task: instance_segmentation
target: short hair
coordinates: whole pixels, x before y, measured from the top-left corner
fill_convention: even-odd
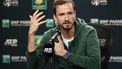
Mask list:
[[[73,5],[73,9],[76,10],[76,8],[74,2],[71,0],[54,0],[53,7],[53,14],[57,15],[56,14],[56,6],[58,5],[62,5],[67,3],[71,3]]]

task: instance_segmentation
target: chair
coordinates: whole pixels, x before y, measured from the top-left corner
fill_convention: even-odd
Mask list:
[[[102,61],[101,65],[101,69],[107,69],[108,68],[108,64],[110,57],[110,52],[112,41],[112,33],[109,27],[105,25],[97,24],[87,24],[91,26],[92,26],[96,29],[98,36],[98,37],[100,41],[101,57],[102,58],[101,61],[102,59],[101,63]]]

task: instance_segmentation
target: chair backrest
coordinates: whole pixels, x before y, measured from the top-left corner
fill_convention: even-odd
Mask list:
[[[92,26],[96,29],[98,36],[98,37],[100,41],[101,57],[102,58],[101,61],[102,59],[101,63],[102,61],[101,66],[102,68],[100,69],[107,69],[108,67],[108,62],[110,58],[110,52],[112,41],[112,33],[109,27],[105,25],[97,24],[88,24]]]

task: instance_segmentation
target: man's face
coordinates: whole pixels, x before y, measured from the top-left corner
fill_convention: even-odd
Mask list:
[[[54,20],[58,23],[59,27],[64,30],[70,30],[74,25],[74,21],[76,16],[76,12],[73,8],[73,5],[71,3],[67,3],[62,5],[57,5],[56,8],[56,14],[52,16],[54,16]]]

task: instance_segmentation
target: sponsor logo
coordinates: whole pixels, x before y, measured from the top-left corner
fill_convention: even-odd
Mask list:
[[[35,10],[39,9],[42,10],[46,10],[47,8],[47,0],[32,0],[32,9]]]
[[[91,0],[91,4],[95,6],[102,5],[107,5],[107,0]]]
[[[39,46],[41,41],[42,35],[35,35],[34,38],[36,47]]]
[[[27,60],[26,56],[11,56],[11,61],[14,62],[26,62]]]
[[[7,28],[14,27],[18,27],[21,26],[19,27],[24,26],[30,26],[30,21],[28,20],[14,20],[6,19],[2,19],[2,28]]]
[[[18,62],[27,62],[27,60],[26,56],[16,56],[6,55],[2,55],[2,62],[5,63]]]
[[[8,19],[2,19],[2,28],[10,28],[10,20]]]
[[[99,23],[99,19],[95,18],[92,18],[90,21],[90,23],[94,23],[98,24]]]
[[[47,28],[54,27],[54,23],[53,19],[46,19],[46,26]]]
[[[111,20],[106,19],[104,20],[100,20],[100,24],[108,25],[113,26],[122,26],[122,20],[121,19],[117,20],[119,19],[114,20],[110,19]]]
[[[52,53],[52,48],[44,48],[44,52],[48,53]]]
[[[11,20],[11,26],[29,26],[30,25],[30,21],[26,20]]]
[[[90,23],[100,24],[112,26],[122,26],[122,19],[101,19],[95,18],[91,18],[90,21]]]
[[[6,39],[6,41],[4,43],[5,46],[17,47],[18,45],[18,40],[16,39]]]
[[[99,39],[99,42],[100,46],[105,46],[106,40],[107,39]]]
[[[122,56],[111,56],[109,60],[109,62],[120,63],[122,63]]]
[[[11,7],[11,6],[15,7],[19,6],[19,4],[18,0],[4,0],[3,3],[4,6],[7,7]]]
[[[10,55],[3,55],[2,58],[2,62],[5,63],[10,63],[11,62],[10,57]]]

